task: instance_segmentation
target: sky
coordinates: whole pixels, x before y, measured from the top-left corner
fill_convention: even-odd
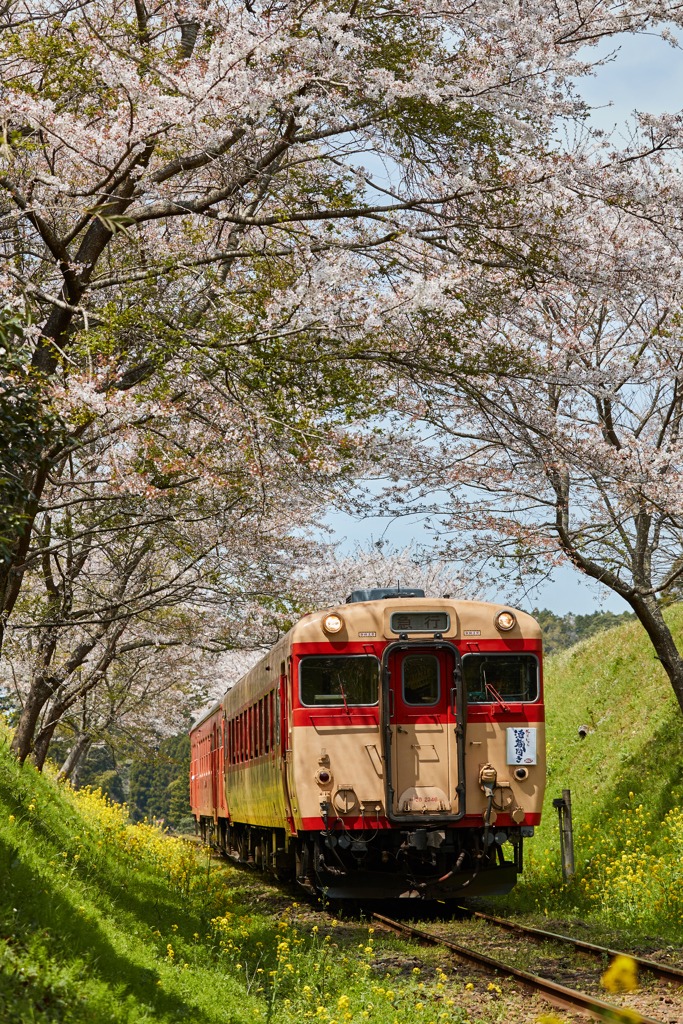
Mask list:
[[[606,59],[606,63],[596,70],[595,76],[582,79],[578,86],[579,93],[594,109],[590,117],[595,126],[607,131],[625,132],[633,110],[648,111],[655,114],[683,109],[683,52],[653,34],[623,37],[617,46],[613,39],[585,51],[590,60]],[[585,614],[598,610],[618,612],[630,610],[627,604],[616,595],[587,581],[571,567],[555,570],[553,579],[538,589],[523,602],[523,607],[546,607],[560,615],[570,612]],[[364,544],[381,538],[397,547],[431,543],[432,537],[419,515],[390,521],[377,517],[359,521],[343,513],[330,513],[326,519],[335,539],[341,541],[343,549],[350,550],[358,543]],[[681,42],[683,46],[683,32],[679,32]]]

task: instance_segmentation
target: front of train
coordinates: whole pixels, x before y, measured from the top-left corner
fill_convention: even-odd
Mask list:
[[[545,780],[545,759],[541,632],[533,617],[494,603],[425,598],[421,590],[354,591],[344,605],[308,616],[293,629],[289,670],[286,786],[298,837],[297,878],[307,888],[325,892],[329,898],[417,897],[439,899],[509,892],[523,868],[523,842],[540,822]]]

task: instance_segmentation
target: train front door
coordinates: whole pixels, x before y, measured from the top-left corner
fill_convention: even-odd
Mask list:
[[[452,693],[454,682],[454,653],[446,648],[414,648],[393,651],[389,657],[389,721],[393,735],[391,747],[393,802],[393,813],[397,815],[422,815],[433,818],[458,812],[458,763],[455,730],[455,704]]]

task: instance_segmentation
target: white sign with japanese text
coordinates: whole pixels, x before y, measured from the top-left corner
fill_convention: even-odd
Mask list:
[[[536,728],[520,727],[507,727],[507,765],[535,765],[537,761],[537,745],[536,741],[537,733]]]

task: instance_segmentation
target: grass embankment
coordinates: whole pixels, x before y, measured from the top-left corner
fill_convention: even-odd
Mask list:
[[[548,729],[548,776],[543,825],[526,845],[524,878],[508,901],[512,907],[580,917],[632,932],[683,939],[683,720],[667,678],[641,625],[634,623],[605,632],[547,660],[545,676]],[[566,788],[571,789],[577,875],[572,885],[562,885],[557,812],[551,803]],[[678,642],[683,639],[683,605],[668,609],[667,618]],[[590,731],[586,739],[579,739],[578,726],[587,725]]]
[[[502,1005],[500,985],[458,974],[435,949],[422,951],[415,967],[415,949],[398,939],[375,936],[366,922],[339,922],[297,903],[276,889],[271,890],[270,905],[258,902],[269,888],[245,872],[207,858],[206,851],[179,839],[166,838],[151,826],[128,824],[125,810],[87,791],[75,793],[27,765],[21,768],[9,754],[7,737],[0,734],[0,1020],[11,1022],[122,1022],[193,1020],[193,1024],[293,1023],[304,1018],[327,1024],[396,1024],[397,1019],[424,1024],[465,1024],[508,1019],[511,1004],[517,1021],[534,1021],[538,1014],[513,991],[510,1005]]]

